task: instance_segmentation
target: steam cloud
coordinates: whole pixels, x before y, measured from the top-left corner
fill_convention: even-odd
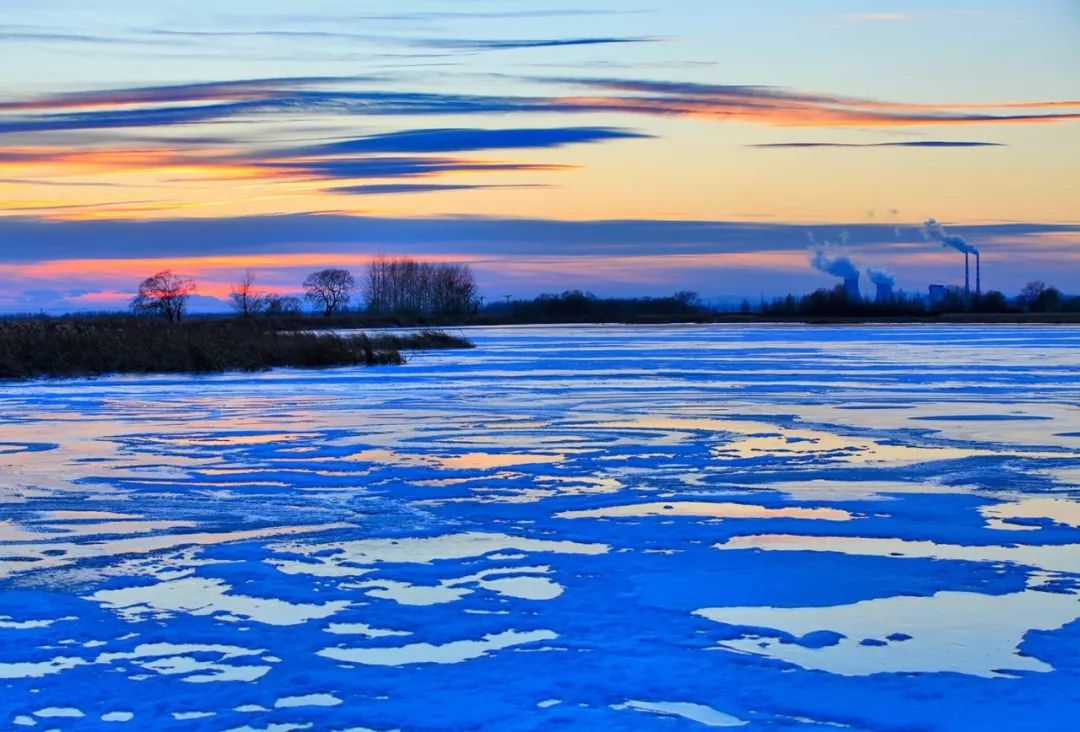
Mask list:
[[[948,234],[944,226],[943,226],[934,219],[928,219],[923,226],[923,235],[927,241],[937,242],[944,247],[950,247],[967,254],[979,254],[978,249],[966,241],[963,237]]]
[[[810,237],[811,245],[808,251],[810,264],[816,269],[824,273],[844,279],[859,278],[859,270],[849,257],[839,249],[846,240],[846,235],[842,236],[838,245],[827,242],[821,243],[817,242],[811,233]]]
[[[878,269],[870,266],[867,270],[867,275],[871,282],[876,285],[885,285],[891,287],[895,285],[895,276],[884,270]]]

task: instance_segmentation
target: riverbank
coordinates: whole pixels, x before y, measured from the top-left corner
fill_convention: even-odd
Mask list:
[[[0,321],[0,379],[22,379],[38,377],[91,376],[112,373],[207,373],[229,371],[256,371],[279,367],[311,368],[354,365],[385,365],[405,363],[404,351],[426,349],[469,348],[473,345],[465,339],[430,330],[404,334],[341,334],[278,329],[259,322],[236,319],[196,319],[181,323],[129,318],[69,319],[36,318]]]
[[[705,324],[797,324],[820,325],[855,324],[879,325],[899,324],[1080,324],[1080,312],[948,313],[930,313],[923,315],[840,316],[836,315],[774,315],[703,311],[695,313],[682,312],[631,317],[549,317],[527,318],[485,313],[464,317],[446,317],[402,315],[372,315],[364,313],[345,313],[328,318],[305,315],[277,317],[268,320],[268,327],[281,330],[339,330],[401,328],[428,328],[435,329],[474,326],[569,325],[665,325],[686,323]],[[195,316],[201,319],[226,319],[228,316]]]

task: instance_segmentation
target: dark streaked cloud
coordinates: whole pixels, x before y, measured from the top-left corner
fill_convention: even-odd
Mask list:
[[[605,8],[557,8],[553,9],[501,10],[492,9],[444,11],[426,10],[392,13],[372,13],[329,15],[308,14],[274,15],[276,20],[286,23],[325,23],[336,24],[367,20],[401,22],[462,20],[472,21],[491,19],[522,19],[626,15],[639,14],[645,11]],[[243,22],[249,18],[242,16],[223,16],[221,20],[228,23]]]
[[[289,170],[321,178],[378,178],[430,176],[455,172],[532,171],[566,170],[567,166],[526,164],[520,163],[495,163],[435,157],[378,157],[338,158],[264,163],[263,168]]]
[[[0,218],[0,241],[4,242],[4,261],[9,264],[64,259],[218,256],[226,244],[230,255],[287,253],[312,250],[350,252],[391,251],[418,254],[452,253],[465,254],[661,255],[724,252],[804,251],[809,232],[823,239],[838,238],[846,231],[849,247],[879,245],[919,252],[926,249],[919,224],[900,228],[893,224],[858,224],[816,225],[689,220],[595,220],[589,221],[469,216],[402,218],[314,213],[205,219],[103,220],[50,220],[27,217]],[[950,232],[973,241],[1026,237],[1043,234],[1080,234],[1080,225],[1019,223],[950,227]],[[1017,250],[1027,251],[1031,248],[1018,243]]]
[[[15,114],[0,116],[0,133],[167,126],[258,117],[312,115],[351,116],[391,115],[402,116],[532,113],[617,113],[652,116],[681,116],[720,121],[732,120],[775,126],[892,126],[997,124],[1080,120],[1080,100],[966,105],[928,105],[897,103],[763,87],[593,78],[546,80],[588,86],[598,93],[581,96],[554,96],[486,95],[332,88],[359,82],[361,77],[303,77],[296,79],[257,79],[91,92],[12,101],[0,105],[0,111]]]
[[[361,76],[324,76],[268,77],[192,83],[106,89],[56,94],[16,101],[0,102],[0,111],[40,109],[54,111],[62,109],[146,103],[159,104],[174,102],[200,102],[220,100],[263,99],[272,97],[276,94],[314,86],[379,80],[376,76],[365,75]]]
[[[523,49],[623,44],[655,42],[661,39],[650,37],[631,37],[609,36],[543,38],[506,38],[502,39],[419,37],[380,35],[337,30],[305,29],[197,30],[155,29],[148,32],[151,37],[167,37],[189,39],[258,39],[262,38],[321,41],[330,40],[352,41],[385,45],[397,45],[421,49],[452,51],[499,51]]]
[[[586,37],[582,38],[524,39],[426,39],[415,42],[415,45],[435,49],[444,49],[478,51],[492,51],[554,47],[604,45],[655,42],[661,39],[649,37]]]
[[[799,142],[766,143],[746,145],[747,147],[762,148],[886,148],[890,147],[913,148],[969,148],[992,147],[1004,147],[1004,143],[977,141],[951,141],[925,140],[923,141],[911,141],[867,143]]]
[[[338,187],[329,189],[329,192],[358,195],[410,194],[436,192],[505,189],[526,189],[547,188],[548,186],[537,184],[433,184],[404,183],[400,184],[374,184]]]
[[[605,127],[559,127],[555,128],[514,128],[492,129],[470,128],[443,128],[406,130],[329,143],[301,149],[297,152],[301,154],[391,153],[436,153],[528,148],[551,148],[572,144],[591,143],[617,139],[650,138],[651,135],[624,129]]]

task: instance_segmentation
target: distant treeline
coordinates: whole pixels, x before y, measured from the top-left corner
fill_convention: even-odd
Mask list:
[[[932,318],[948,315],[1002,315],[1021,316],[1080,313],[1080,297],[1064,295],[1060,290],[1038,281],[1030,282],[1012,299],[1000,292],[970,293],[958,287],[933,285],[927,295],[880,288],[875,299],[862,298],[845,286],[818,290],[803,296],[790,295],[728,307],[705,304],[693,291],[679,291],[670,296],[626,298],[599,297],[582,290],[568,290],[559,294],[545,293],[531,299],[494,299],[484,304],[471,269],[466,264],[421,262],[404,257],[375,259],[367,265],[359,281],[349,270],[332,268],[310,273],[303,282],[304,298],[259,290],[254,272],[248,270],[231,289],[229,299],[232,311],[242,319],[255,319],[275,330],[431,325],[602,322],[630,323],[813,318]],[[158,316],[176,323],[186,317],[190,298],[197,290],[197,284],[166,269],[142,281],[130,304],[133,313],[140,316]],[[360,302],[350,307],[358,294]]]
[[[403,350],[437,348],[471,348],[470,342],[435,330],[402,335],[337,334],[279,330],[266,324],[240,319],[195,319],[182,323],[165,324],[144,319],[115,317],[101,318],[34,318],[0,321],[0,378],[28,378],[40,376],[79,376],[112,373],[161,373],[184,372],[201,373],[234,370],[252,371],[278,367],[313,367],[392,364],[404,363]]]
[[[592,294],[578,290],[571,290],[558,294],[543,293],[532,300],[518,300],[505,303],[493,303],[480,313],[482,318],[502,317],[513,322],[639,322],[705,319],[710,315],[710,309],[704,306],[695,292],[683,291],[664,297],[622,298],[599,298]]]
[[[942,288],[939,299],[932,301],[929,297],[899,292],[881,300],[868,300],[852,297],[843,285],[830,289],[821,289],[801,297],[790,295],[760,303],[756,307],[748,302],[743,303],[742,312],[758,312],[767,316],[794,317],[924,317],[946,314],[964,314],[1080,313],[1080,297],[1063,295],[1060,290],[1037,281],[1027,284],[1016,297],[1010,300],[1002,292],[968,293],[959,288]]]

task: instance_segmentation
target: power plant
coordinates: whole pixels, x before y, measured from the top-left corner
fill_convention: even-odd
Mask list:
[[[955,250],[964,254],[964,287],[940,284],[931,284],[928,292],[930,306],[936,306],[949,299],[971,302],[972,297],[970,263],[972,254],[975,260],[975,298],[981,297],[981,256],[979,250],[961,236],[949,234],[943,225],[933,219],[928,219],[922,226],[923,237],[929,242],[937,243],[946,248]],[[843,235],[838,243],[826,242],[820,243],[810,235],[811,245],[808,251],[809,263],[817,270],[841,279],[848,299],[852,301],[861,301],[860,282],[860,270],[842,249],[847,237]],[[875,285],[874,302],[880,304],[896,300],[894,275],[884,270],[868,266],[866,273],[871,283]]]
[[[966,299],[971,297],[969,257],[974,254],[976,263],[976,296],[981,295],[981,273],[980,254],[978,249],[966,241],[963,237],[956,235],[950,235],[940,223],[933,219],[928,219],[923,226],[923,236],[929,241],[936,242],[947,248],[951,248],[964,253],[965,263],[965,272],[964,291]]]

